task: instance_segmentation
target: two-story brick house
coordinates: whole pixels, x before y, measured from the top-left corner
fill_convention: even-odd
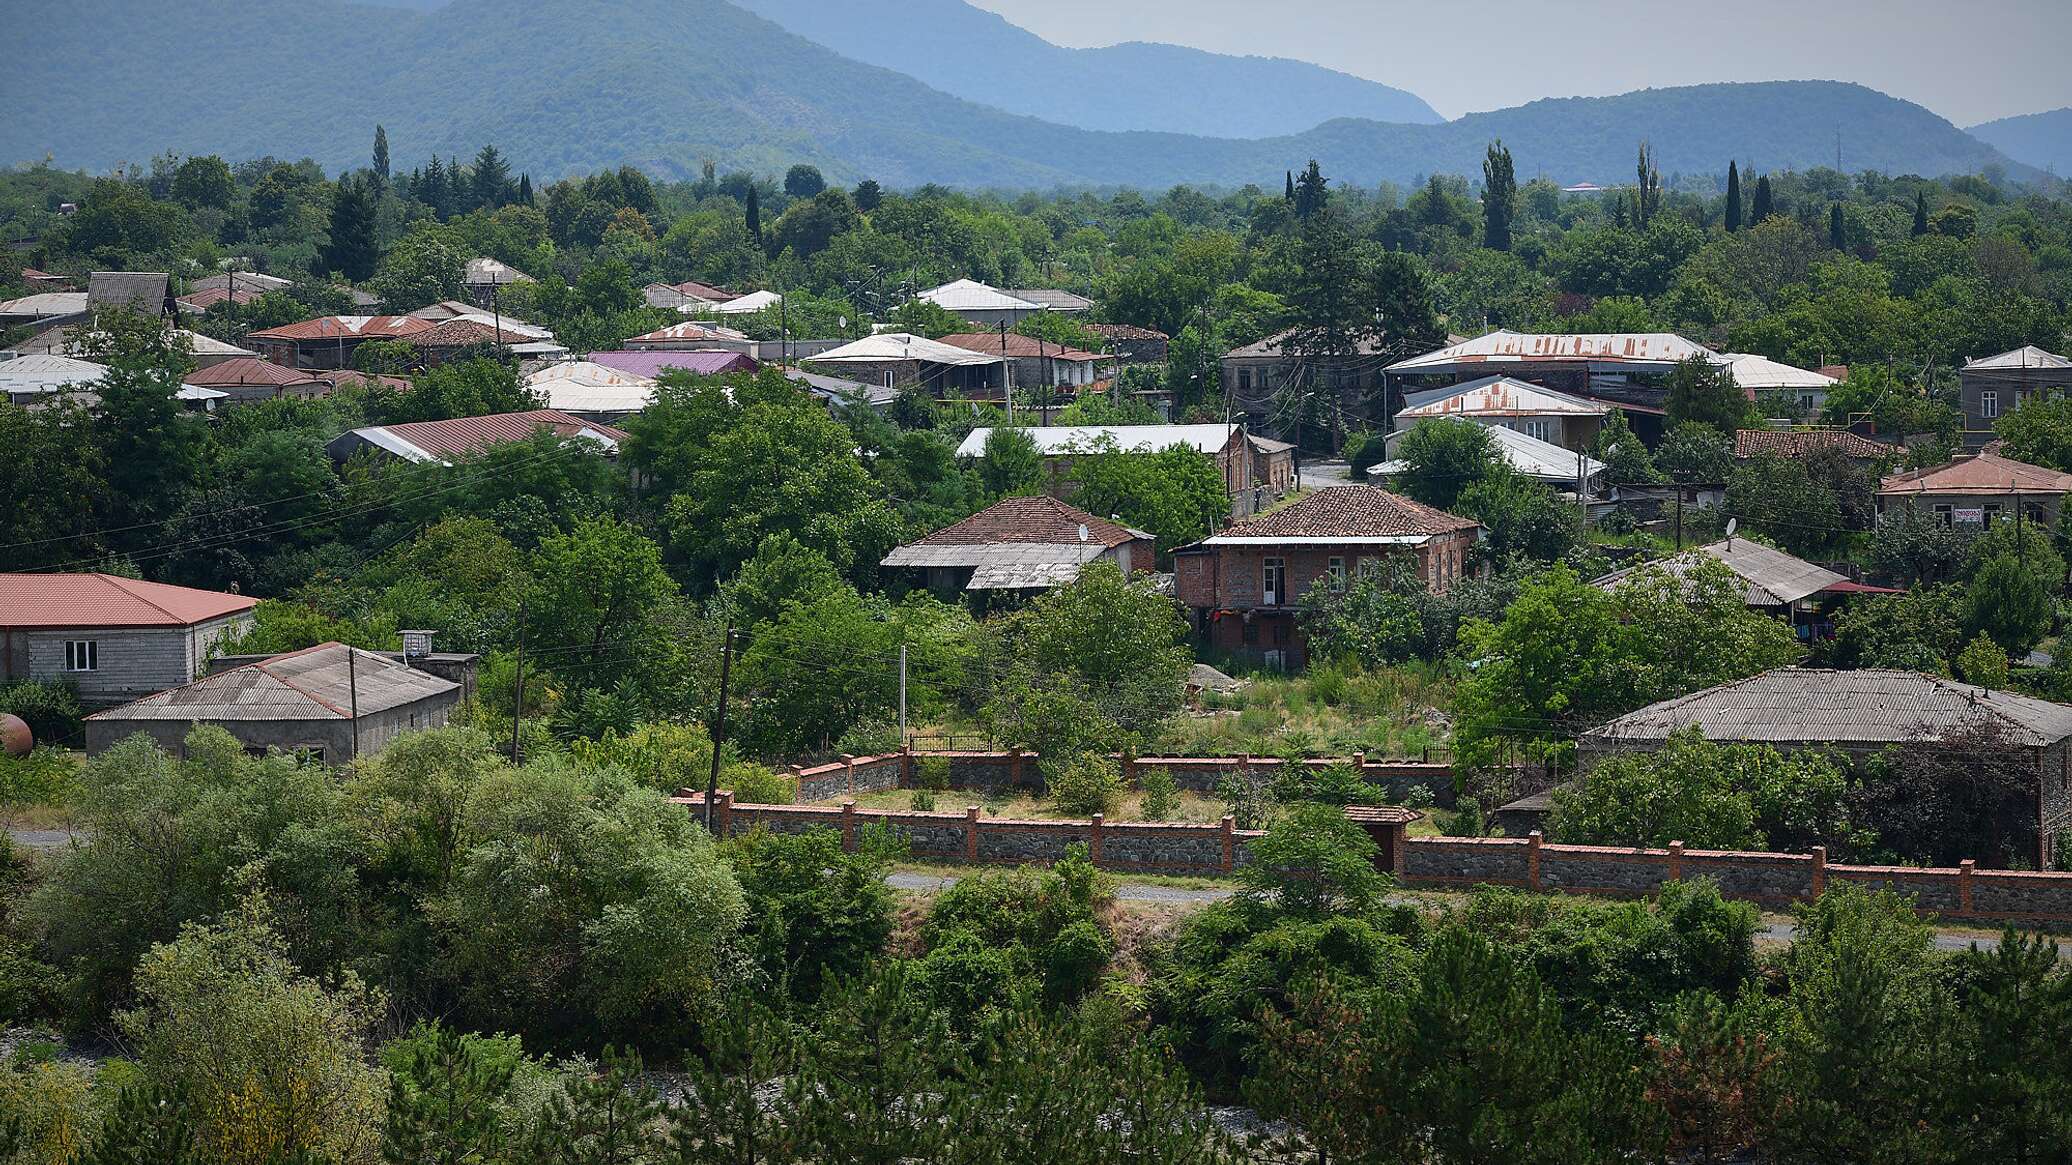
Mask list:
[[[250,627],[255,598],[98,574],[0,574],[0,680],[70,681],[88,704],[118,703],[190,682],[203,673],[218,639]]]
[[[1428,587],[1442,593],[1471,569],[1468,555],[1483,533],[1480,524],[1372,486],[1353,485],[1324,488],[1285,508],[1235,525],[1219,534],[1174,552],[1175,596],[1189,612],[1197,634],[1213,648],[1239,654],[1254,654],[1286,668],[1307,663],[1307,648],[1296,621],[1306,597],[1320,581],[1339,586],[1362,574],[1377,572],[1390,559],[1409,558]]]

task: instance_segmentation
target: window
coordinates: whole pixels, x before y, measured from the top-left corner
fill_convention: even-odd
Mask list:
[[[1952,505],[1943,504],[1933,507],[1937,518],[1938,524],[1946,527],[1954,525],[1954,509]]]
[[[1286,599],[1286,568],[1284,558],[1268,557],[1263,560],[1263,603],[1268,606],[1280,605]]]
[[[1241,621],[1241,641],[1245,644],[1252,645],[1259,643],[1259,627],[1256,619],[1246,618]]]
[[[1359,578],[1371,578],[1380,574],[1380,559],[1370,556],[1362,556],[1357,561],[1357,573]]]
[[[2000,415],[1999,404],[1999,395],[1997,391],[1987,390],[1980,393],[1980,416],[1985,419],[1995,419]]]
[[[65,645],[66,653],[66,661],[65,670],[69,672],[92,672],[98,669],[97,641],[67,641]]]
[[[1526,420],[1520,423],[1517,429],[1527,436],[1540,441],[1547,442],[1551,440],[1551,422],[1544,419]]]
[[[1346,565],[1344,557],[1332,557],[1328,560],[1327,571],[1333,589],[1342,591],[1346,584]]]
[[[1982,508],[1985,524],[1990,525],[1997,521],[2000,517],[2002,508],[2000,504],[1992,503],[1985,503]]]
[[[1253,380],[1252,371],[1247,368],[1240,368],[1237,372],[1237,386],[1240,391],[1247,392],[1251,391],[1253,387]]]

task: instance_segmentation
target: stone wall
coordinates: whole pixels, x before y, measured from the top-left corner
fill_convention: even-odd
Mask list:
[[[949,789],[991,791],[1017,789],[1041,792],[1043,785],[1039,755],[1012,749],[998,752],[970,751],[915,752],[872,757],[856,757],[809,768],[796,769],[799,803],[837,801],[850,794],[914,787],[920,761],[930,757],[944,758],[949,764]],[[1252,769],[1271,779],[1286,762],[1278,758],[1239,756],[1217,757],[1116,757],[1127,785],[1135,788],[1147,771],[1162,770],[1171,774],[1178,788],[1210,794],[1230,775]],[[1351,757],[1313,758],[1299,762],[1316,771],[1339,765],[1353,765],[1391,801],[1401,802],[1413,788],[1428,788],[1439,808],[1452,808],[1456,800],[1451,765],[1413,761],[1371,761],[1362,753]]]
[[[1946,919],[1991,924],[2072,925],[2072,874],[1978,871],[1971,861],[1953,869],[1829,864],[1822,848],[1803,854],[1687,850],[1674,842],[1667,850],[1546,844],[1536,832],[1525,838],[1409,838],[1399,876],[1407,885],[1442,888],[1484,885],[1622,897],[1648,896],[1670,881],[1702,877],[1715,881],[1725,896],[1776,909],[1815,897],[1837,881],[1912,896],[1921,912]]]
[[[854,850],[861,829],[881,824],[906,840],[914,857],[986,864],[1052,863],[1064,857],[1069,846],[1083,843],[1096,866],[1119,871],[1189,875],[1225,874],[1245,863],[1245,849],[1260,833],[1236,830],[1229,816],[1214,824],[1109,824],[1101,817],[1076,821],[1039,821],[986,818],[977,806],[953,813],[857,809],[851,801],[838,806],[737,804],[723,791],[713,809],[715,833],[723,837],[744,835],[759,827],[777,833],[799,833],[822,828],[840,831],[846,849]],[[672,801],[697,816],[704,814],[703,794],[687,789]]]

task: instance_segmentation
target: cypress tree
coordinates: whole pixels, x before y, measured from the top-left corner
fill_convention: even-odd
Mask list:
[[[1305,220],[1325,208],[1328,202],[1328,184],[1317,161],[1312,158],[1302,178],[1297,183],[1294,197],[1295,211],[1298,217]]]
[[[534,204],[534,193],[528,174],[521,174],[516,193],[516,201],[519,205],[530,206]]]
[[[1660,173],[1654,162],[1650,143],[1644,140],[1639,145],[1637,163],[1637,182],[1633,199],[1634,223],[1636,228],[1644,231],[1649,227],[1660,207],[1662,198],[1662,185]]]
[[[1288,202],[1293,203],[1296,197],[1296,193],[1292,169],[1286,172],[1286,192],[1285,197]]]
[[[1929,233],[1929,225],[1928,210],[1925,191],[1918,191],[1911,233],[1913,237],[1921,237]]]
[[[1830,246],[1837,251],[1846,251],[1846,233],[1843,206],[1838,202],[1832,205],[1829,222]]]
[[[384,127],[378,124],[374,141],[372,158],[374,174],[382,184],[386,184],[391,176],[391,163],[389,147]]]
[[[1483,166],[1485,182],[1483,197],[1484,245],[1494,250],[1508,251],[1511,244],[1511,229],[1516,197],[1515,169],[1511,153],[1499,138],[1488,147]]]
[[[762,231],[760,217],[759,197],[756,189],[752,183],[747,192],[745,215],[745,223],[746,229],[751,238],[758,242],[762,241]]]
[[[1727,182],[1725,213],[1725,230],[1730,233],[1738,232],[1742,224],[1742,197],[1741,184],[1737,163],[1730,160],[1730,166]]]
[[[478,154],[472,170],[469,194],[470,209],[476,208],[493,210],[509,201],[510,187],[507,163],[494,145],[485,145]]]
[[[1766,174],[1758,178],[1754,194],[1751,224],[1759,224],[1771,216],[1774,212],[1772,187]]]

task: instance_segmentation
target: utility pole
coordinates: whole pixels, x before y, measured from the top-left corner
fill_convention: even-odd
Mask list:
[[[1675,530],[1676,551],[1681,552],[1683,545],[1683,485],[1679,482],[1676,486]]]
[[[514,706],[511,739],[511,750],[513,765],[521,763],[520,742],[520,723],[522,716],[524,681],[525,613],[525,600],[521,598],[518,608],[516,653],[516,684],[514,694]]]
[[[345,647],[348,664],[349,696],[349,708],[351,720],[350,733],[353,756],[356,760],[360,753],[360,738],[357,699],[356,668],[356,658],[355,651],[349,644]]]
[[[711,735],[712,754],[704,810],[704,823],[709,832],[713,826],[713,808],[717,795],[717,784],[721,763],[721,755],[725,737],[727,704],[735,630],[730,624],[724,634],[720,686]]]
[[[903,746],[907,739],[908,727],[907,700],[907,672],[908,646],[903,641],[900,646],[899,663],[899,704],[900,730]]]
[[[1005,396],[1007,420],[1010,426],[1013,422],[1012,359],[1009,353],[1008,326],[1003,319],[998,325],[999,330],[1003,363],[1003,391]]]

